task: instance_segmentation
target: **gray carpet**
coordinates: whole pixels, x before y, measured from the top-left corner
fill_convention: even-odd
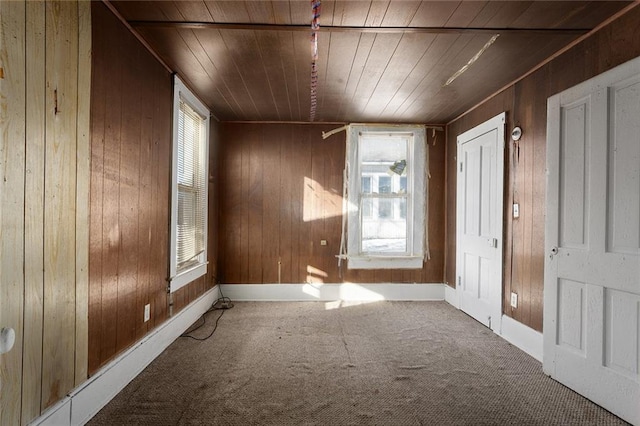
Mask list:
[[[91,420],[90,425],[389,425],[505,424],[612,425],[625,423],[605,410],[544,375],[540,363],[508,343],[463,313],[442,302],[383,302],[326,310],[323,302],[283,303],[236,303],[234,308],[225,312],[214,335],[208,340],[201,342],[183,338],[177,340],[100,412]],[[193,334],[200,336],[209,334],[220,311],[207,314],[207,324]]]

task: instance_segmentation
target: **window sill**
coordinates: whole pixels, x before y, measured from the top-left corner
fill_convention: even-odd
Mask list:
[[[387,256],[358,256],[356,257],[348,257],[348,269],[421,269],[423,266],[423,256],[403,256],[399,257]]]
[[[183,287],[188,284],[200,277],[206,274],[207,270],[207,263],[200,263],[186,270],[181,272],[172,279],[170,285],[170,292],[172,293]]]

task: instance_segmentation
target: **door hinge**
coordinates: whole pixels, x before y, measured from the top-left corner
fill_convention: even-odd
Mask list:
[[[459,287],[461,287],[461,276],[458,276],[457,285]]]
[[[458,171],[462,172],[463,170],[463,164],[461,161],[460,166],[460,170]]]

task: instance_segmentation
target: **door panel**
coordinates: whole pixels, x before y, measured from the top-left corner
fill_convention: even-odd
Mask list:
[[[605,347],[605,365],[630,379],[638,381],[640,368],[638,349],[640,338],[640,296],[620,291],[606,289],[605,294],[605,313],[604,317]]]
[[[637,135],[640,134],[640,78],[636,77],[610,88],[611,122],[611,136],[608,141],[608,190],[609,196],[607,200],[607,253],[638,255],[640,251],[640,191],[625,191],[619,189],[635,182],[640,182],[640,146]]]
[[[544,327],[544,369],[546,373],[632,423],[640,423],[640,121],[640,57],[548,100],[546,239]]]
[[[505,116],[502,114],[459,136],[458,141],[459,174],[458,183],[457,241],[458,293],[460,308],[480,322],[495,330],[499,330],[501,317],[502,269],[502,204],[504,125]]]
[[[580,100],[574,104],[563,108],[563,136],[561,141],[560,178],[560,234],[563,247],[584,248],[587,243],[586,229],[588,196],[586,189],[586,181],[589,173],[587,152],[589,136],[588,129],[586,125],[590,107],[590,98]]]

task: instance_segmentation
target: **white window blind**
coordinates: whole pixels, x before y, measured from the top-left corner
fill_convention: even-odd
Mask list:
[[[195,97],[176,75],[174,87],[173,122],[172,192],[170,266],[170,291],[173,292],[205,274],[207,270],[208,175],[209,111],[206,106]]]
[[[179,109],[178,126],[178,150],[177,181],[178,199],[177,248],[177,267],[179,272],[197,262],[197,257],[205,250],[205,230],[206,176],[203,172],[206,162],[204,156],[204,139],[203,118],[186,103],[181,100]]]

